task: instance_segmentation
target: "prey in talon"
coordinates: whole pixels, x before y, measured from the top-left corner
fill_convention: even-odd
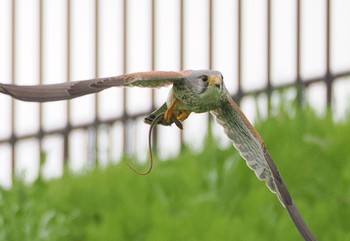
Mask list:
[[[147,124],[152,125],[153,122],[155,125],[159,124],[165,126],[171,126],[174,122],[179,129],[183,130],[183,126],[181,122],[174,116],[172,116],[169,120],[168,113],[167,115],[167,119],[165,118],[165,114],[170,112],[167,112],[167,106],[165,102],[162,106],[153,112],[144,119],[144,122]],[[157,119],[157,120],[155,123],[154,120]],[[159,117],[159,118],[156,117],[160,116]]]

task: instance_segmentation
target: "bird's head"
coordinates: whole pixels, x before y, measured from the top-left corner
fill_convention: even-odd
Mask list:
[[[223,84],[223,77],[221,73],[221,72],[214,70],[195,70],[197,71],[192,71],[192,73],[188,76],[186,85],[187,85],[197,94],[198,94],[203,97],[220,95],[224,89]]]
[[[223,78],[222,74],[218,71],[214,70],[193,70],[188,76],[185,81],[186,83],[185,84],[198,94],[202,95],[203,94],[208,94],[207,92],[209,91],[213,93],[218,92],[218,93],[222,92],[223,86],[223,81],[222,83]]]
[[[177,107],[180,109],[187,110],[199,113],[209,111],[219,107],[222,101],[226,96],[226,89],[224,85],[223,80],[222,74],[218,71],[212,70],[193,70],[189,71],[183,81],[179,83],[174,83],[174,91],[173,93],[176,99],[180,101],[183,104]],[[188,71],[184,71],[185,73]]]

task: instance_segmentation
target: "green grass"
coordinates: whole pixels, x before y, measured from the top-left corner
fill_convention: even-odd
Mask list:
[[[0,240],[37,240],[63,240],[86,241],[95,240],[172,241],[255,240],[302,240],[289,217],[278,201],[276,196],[269,192],[264,183],[259,181],[232,147],[224,150],[219,149],[212,139],[208,139],[203,151],[197,155],[187,148],[178,158],[164,162],[158,160],[154,169],[148,176],[139,176],[126,167],[125,160],[121,165],[111,166],[105,169],[97,169],[80,176],[67,174],[61,179],[48,182],[38,181],[30,187],[17,182],[11,191],[0,190]],[[350,128],[350,121],[334,125],[330,117],[322,118],[317,117],[309,111],[301,111],[292,118],[287,114],[280,114],[268,120],[260,122],[257,126],[296,203],[307,222],[319,240],[350,240],[350,148],[349,144]]]

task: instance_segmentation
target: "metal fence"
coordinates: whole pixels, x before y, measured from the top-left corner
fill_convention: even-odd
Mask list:
[[[294,87],[297,91],[297,98],[300,104],[304,102],[306,90],[316,83],[322,83],[325,87],[326,92],[325,96],[327,105],[331,107],[334,93],[333,87],[336,80],[350,76],[350,69],[339,72],[334,72],[331,67],[332,53],[332,6],[333,0],[324,0],[325,7],[324,20],[325,31],[324,38],[325,44],[324,48],[325,60],[324,74],[304,79],[301,73],[302,65],[302,33],[303,20],[302,16],[303,0],[297,0],[291,1],[294,7],[291,11],[295,19],[293,32],[295,37],[295,78],[287,83],[277,84],[272,82],[271,72],[273,68],[271,62],[274,49],[272,38],[274,31],[273,27],[272,10],[277,1],[269,0],[263,1],[265,14],[266,38],[262,40],[266,45],[265,63],[266,69],[265,83],[262,88],[245,90],[243,86],[242,79],[244,48],[245,43],[243,38],[244,24],[244,13],[245,1],[236,0],[231,10],[234,20],[231,24],[236,31],[235,40],[232,44],[236,50],[235,54],[234,79],[236,90],[233,94],[234,99],[239,103],[246,96],[256,96],[263,95],[267,96],[267,108],[270,108],[271,96],[274,91]],[[43,105],[39,103],[38,117],[39,129],[31,133],[21,134],[16,134],[16,111],[17,101],[10,100],[10,113],[2,113],[10,116],[10,136],[0,137],[0,145],[9,145],[11,150],[11,163],[12,177],[15,176],[17,154],[16,153],[17,144],[23,140],[30,139],[37,140],[39,148],[35,151],[44,153],[43,143],[46,137],[53,135],[63,137],[62,163],[70,159],[70,140],[72,132],[76,130],[82,130],[89,133],[89,148],[93,149],[89,158],[93,160],[97,158],[99,140],[101,128],[109,128],[117,124],[122,126],[120,134],[122,138],[122,153],[130,153],[131,135],[129,130],[135,121],[143,117],[157,107],[156,101],[157,91],[151,91],[150,104],[149,109],[135,113],[127,112],[128,98],[128,90],[122,90],[122,108],[121,115],[108,118],[99,118],[101,94],[94,96],[92,105],[94,116],[92,121],[76,124],[71,123],[72,108],[71,101],[66,101],[66,123],[64,127],[49,129],[43,128],[42,124],[44,117]],[[207,29],[206,39],[207,43],[206,68],[221,68],[213,62],[216,52],[215,31],[219,26],[215,23],[217,2],[213,0],[206,0],[205,5],[205,25]],[[178,0],[175,4],[174,14],[178,17],[178,65],[177,69],[191,68],[186,62],[186,27],[190,17],[185,0]],[[149,11],[148,28],[151,32],[149,42],[150,53],[149,58],[149,70],[158,68],[157,63],[158,42],[156,37],[157,31],[157,23],[163,20],[158,18],[160,1],[151,0],[147,1]],[[119,67],[125,73],[130,72],[129,48],[128,48],[130,32],[129,25],[129,0],[117,1],[123,15],[121,19],[122,32],[119,36],[123,51],[119,57],[122,63]],[[11,83],[18,83],[18,72],[16,68],[16,58],[19,54],[15,43],[20,36],[16,36],[18,24],[16,20],[18,5],[23,2],[17,0],[13,0],[10,5],[11,19],[11,57]],[[102,11],[100,5],[103,1],[91,1],[94,5],[95,15],[92,26],[94,33],[94,53],[95,57],[94,66],[95,78],[101,76],[100,70],[101,66],[100,59],[101,38],[100,33]],[[77,12],[72,10],[74,1],[66,0],[66,37],[66,81],[73,81],[72,75],[72,17]],[[39,35],[38,39],[39,51],[38,55],[39,61],[38,71],[39,75],[39,84],[44,84],[44,60],[45,44],[43,38],[44,32],[48,28],[44,28],[44,6],[48,2],[44,0],[38,0],[37,4],[39,16]],[[179,143],[183,138],[182,134],[179,134]],[[195,18],[197,13],[193,13]],[[139,41],[143,41],[141,36]]]

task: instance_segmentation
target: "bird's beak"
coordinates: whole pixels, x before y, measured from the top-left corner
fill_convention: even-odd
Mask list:
[[[217,87],[217,88],[221,89],[222,83],[221,77],[219,76],[209,76],[209,86]]]

